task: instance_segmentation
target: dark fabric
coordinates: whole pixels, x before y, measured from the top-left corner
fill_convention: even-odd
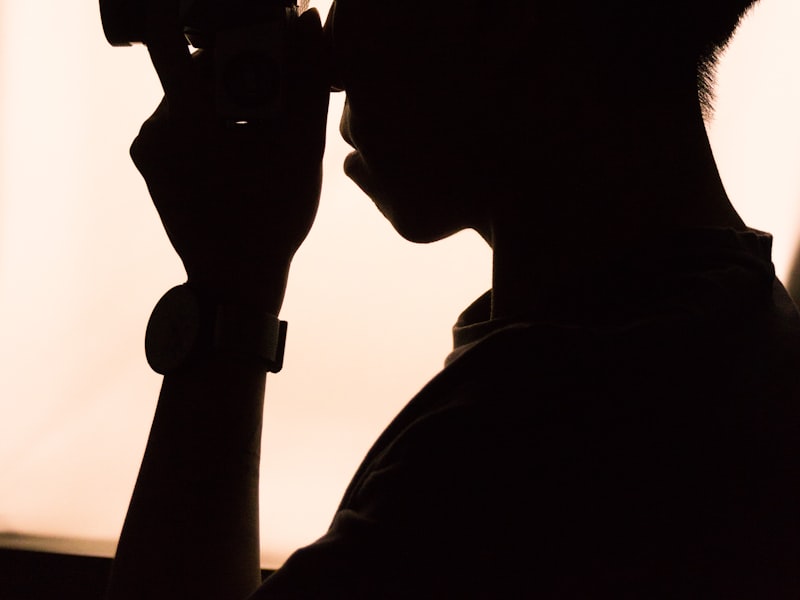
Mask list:
[[[371,449],[348,488],[328,533],[309,547],[299,550],[268,580],[254,598],[444,598],[785,599],[800,597],[800,315],[773,274],[768,234],[718,231],[688,231],[634,250],[576,284],[560,315],[542,320],[531,314],[503,322],[488,322],[488,295],[466,310],[454,331],[456,347],[446,366],[398,415]]]

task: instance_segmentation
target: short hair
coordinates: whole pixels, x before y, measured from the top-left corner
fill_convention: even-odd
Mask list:
[[[717,61],[744,17],[759,0],[698,0],[696,8],[698,16],[697,22],[692,28],[692,35],[696,45],[695,49],[698,78],[698,95],[704,112],[707,116],[713,111],[714,83]]]
[[[759,0],[562,0],[559,10],[574,11],[572,15],[581,14],[580,32],[599,45],[607,45],[626,55],[630,65],[641,70],[678,68],[684,73],[692,68],[696,69],[699,96],[705,110],[710,110],[713,93],[712,87],[717,61],[744,17]]]
[[[651,41],[671,48],[672,53],[676,51],[703,57],[716,48],[724,47],[737,27],[741,19],[758,0],[567,0],[567,5],[571,5],[571,9],[583,14],[589,27],[608,30],[641,43]]]
[[[689,1],[690,9],[684,11],[688,19],[695,18],[695,24],[690,29],[701,59],[707,58],[710,54],[714,54],[726,46],[742,19],[758,0],[698,0],[693,3]]]

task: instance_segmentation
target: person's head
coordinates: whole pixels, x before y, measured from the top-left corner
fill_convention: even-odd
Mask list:
[[[349,105],[343,118],[343,133],[359,151],[348,160],[347,171],[374,200],[402,235],[415,241],[433,241],[468,226],[481,230],[485,222],[486,198],[517,191],[525,177],[536,177],[536,160],[551,148],[553,139],[584,106],[621,99],[641,103],[650,95],[669,93],[696,94],[698,66],[706,64],[731,35],[745,10],[757,0],[561,0],[555,1],[515,0],[494,4],[473,0],[456,3],[415,4],[369,0],[336,0],[327,26],[332,39],[340,86],[347,91]]]

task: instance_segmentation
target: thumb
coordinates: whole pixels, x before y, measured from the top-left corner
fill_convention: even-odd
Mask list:
[[[309,9],[301,14],[295,22],[288,46],[287,67],[287,75],[286,116],[291,130],[304,137],[318,153],[320,159],[324,150],[325,128],[330,91],[329,76],[327,72],[325,56],[326,46],[319,14],[316,9]]]

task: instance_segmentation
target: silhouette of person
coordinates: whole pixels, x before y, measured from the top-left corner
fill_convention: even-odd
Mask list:
[[[200,350],[167,374],[111,575],[110,598],[555,598],[789,599],[800,595],[800,316],[773,273],[769,235],[747,228],[730,205],[713,159],[702,119],[712,61],[752,2],[748,0],[589,1],[429,4],[336,0],[323,30],[314,10],[300,16],[289,62],[289,100],[284,118],[264,127],[225,127],[215,118],[208,79],[209,52],[190,58],[169,2],[149,1],[148,46],[167,96],[131,149],[173,244],[185,264],[191,293],[215,310],[233,310],[247,323],[270,322],[279,312],[291,259],[312,224],[319,193],[329,83],[348,94],[340,130],[355,151],[346,159],[345,172],[364,190],[400,234],[415,242],[433,242],[465,228],[475,228],[493,249],[493,288],[460,315],[447,365],[391,422],[358,468],[328,531],[261,584],[258,564],[258,452],[266,367],[242,346]]]

